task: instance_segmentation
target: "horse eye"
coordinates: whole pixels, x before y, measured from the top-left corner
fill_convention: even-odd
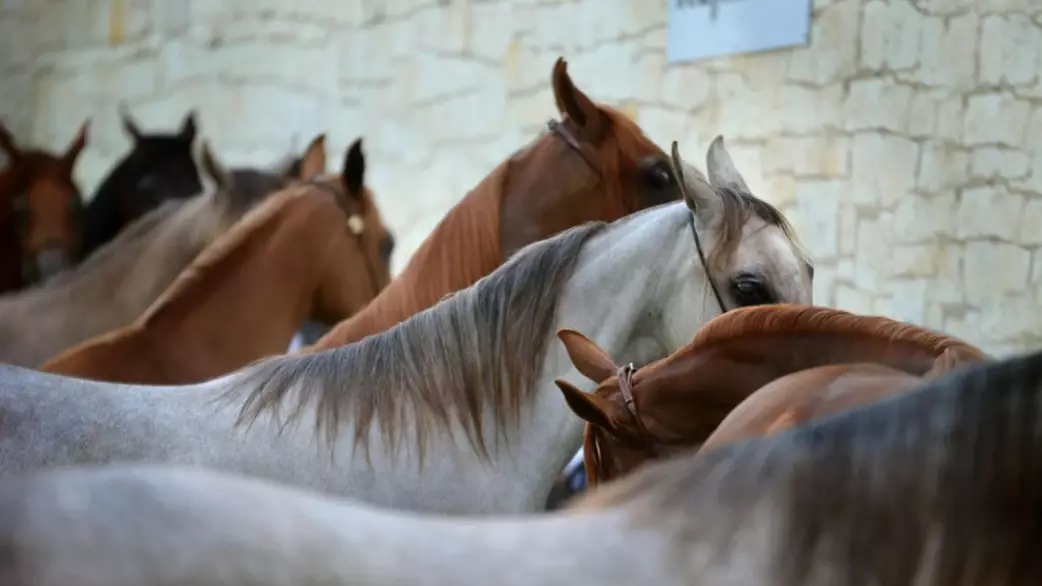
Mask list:
[[[732,281],[732,292],[736,301],[739,306],[745,306],[764,305],[776,303],[776,299],[770,290],[759,277],[751,275],[740,275]]]
[[[672,185],[672,172],[665,163],[659,163],[649,168],[647,172],[647,178],[652,187],[656,189],[666,189]]]

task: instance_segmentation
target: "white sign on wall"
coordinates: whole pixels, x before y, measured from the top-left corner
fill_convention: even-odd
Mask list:
[[[667,0],[667,58],[669,62],[694,60],[808,44],[811,21],[811,0]]]

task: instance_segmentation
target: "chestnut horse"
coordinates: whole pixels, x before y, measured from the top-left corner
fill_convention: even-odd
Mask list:
[[[197,131],[194,111],[187,114],[178,132],[170,134],[144,134],[126,110],[121,105],[120,112],[123,128],[133,141],[131,150],[118,162],[99,186],[85,207],[83,233],[83,254],[89,255],[115,237],[130,223],[170,199],[183,200],[202,192],[203,187],[192,152]]]
[[[702,449],[767,435],[792,427],[798,426],[816,418],[848,410],[900,393],[907,392],[921,385],[923,380],[930,380],[945,375],[961,366],[953,350],[948,349],[938,358],[933,368],[924,375],[918,376],[880,364],[870,363],[836,364],[802,370],[779,378],[759,389],[739,404],[704,441]]]
[[[75,164],[87,141],[89,121],[84,123],[64,154],[58,157],[40,150],[19,148],[6,128],[0,123],[0,150],[7,155],[7,166],[0,174],[0,293],[17,290],[48,278],[76,264],[80,257],[82,210],[82,197],[73,177]]]
[[[923,385],[913,392],[769,437],[658,462],[590,493],[570,510],[553,514],[483,518],[424,515],[388,510],[246,476],[187,466],[165,467],[132,464],[40,471],[0,483],[0,579],[5,586],[139,586],[145,584],[169,586],[399,585],[450,586],[559,586],[568,584],[698,586],[1033,586],[1042,583],[1042,557],[1038,556],[1042,492],[1042,351],[976,366]],[[480,480],[466,477],[460,487]]]
[[[87,341],[43,364],[39,370],[84,378],[116,382],[163,385],[192,383],[216,377],[271,354],[281,354],[304,318],[311,316],[330,324],[350,316],[371,301],[390,278],[389,260],[377,247],[365,246],[365,232],[386,233],[373,203],[345,185],[358,189],[361,183],[350,180],[338,190],[316,185],[294,186],[276,194],[209,246],[150,308],[132,324]],[[346,156],[343,177],[354,177],[361,151],[353,146]],[[203,158],[204,167],[216,165],[210,158]],[[210,175],[222,176],[221,170],[210,170]],[[300,175],[312,173],[298,165]]]
[[[629,471],[655,455],[664,455],[702,443],[738,405],[759,389],[783,376],[819,366],[872,362],[919,377],[965,364],[989,360],[984,352],[960,340],[920,327],[882,317],[861,316],[830,308],[789,304],[740,308],[717,317],[699,331],[690,344],[667,358],[634,371],[614,364],[610,356],[577,331],[565,330],[558,333],[576,369],[599,384],[593,393],[583,393],[563,379],[556,381],[572,411],[587,422],[584,455],[589,486]]]
[[[339,347],[387,329],[487,275],[521,247],[588,221],[612,221],[645,208],[679,199],[679,191],[670,169],[669,157],[621,112],[602,104],[596,104],[573,84],[564,60],[559,58],[553,69],[551,81],[562,122],[550,121],[549,131],[507,159],[451,209],[422,244],[393,283],[360,313],[336,326],[306,351]]]
[[[75,268],[42,285],[0,298],[0,361],[32,367],[85,340],[132,322],[160,296],[197,255],[269,194],[285,187],[286,179],[275,173],[241,167],[224,175],[231,180],[214,192],[185,200],[170,200],[135,221],[115,239],[98,250]]]

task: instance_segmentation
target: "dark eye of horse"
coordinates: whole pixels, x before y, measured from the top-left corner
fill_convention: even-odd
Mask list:
[[[764,305],[776,303],[777,300],[769,288],[764,282],[762,278],[754,274],[742,273],[732,280],[731,287],[734,298],[739,306],[747,306]]]
[[[653,189],[665,190],[672,186],[673,182],[673,177],[671,169],[667,163],[660,161],[647,168],[646,173],[647,180]]]

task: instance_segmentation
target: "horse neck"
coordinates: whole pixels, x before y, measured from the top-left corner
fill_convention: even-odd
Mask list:
[[[693,241],[684,237],[688,213],[681,203],[643,212],[616,223],[587,243],[557,306],[557,323],[548,335],[554,336],[558,328],[573,328],[586,334],[610,355],[622,362],[646,363],[663,359],[680,348],[702,326],[718,313],[710,302],[704,273],[699,264],[696,274],[688,274],[679,267],[693,266],[690,260],[696,253]],[[523,478],[539,483],[537,493],[545,499],[560,471],[581,446],[584,422],[570,411],[562,400],[554,379],[563,378],[580,387],[592,390],[593,384],[577,371],[556,337],[549,346],[538,383],[538,393],[523,425],[526,430],[520,452],[533,455],[528,459],[535,469],[526,470]],[[648,323],[647,315],[662,315],[662,322]],[[611,301],[591,302],[598,299]]]
[[[365,337],[388,329],[417,313],[436,304],[445,296],[470,286],[496,269],[501,263],[499,246],[500,194],[497,186],[501,181],[507,163],[503,163],[448,212],[413,255],[405,268],[376,298],[357,314],[341,322],[306,351],[335,348],[358,341]]]
[[[308,200],[291,201],[244,236],[230,232],[211,244],[211,248],[232,245],[222,255],[199,266],[190,265],[137,322],[134,326],[146,333],[156,353],[182,357],[180,367],[186,377],[197,380],[220,375],[265,355],[281,353],[310,308],[310,303],[319,284],[331,239],[343,225],[336,220],[339,210],[311,208],[304,210],[294,205]],[[188,339],[207,339],[206,348],[190,344]]]
[[[930,370],[941,351],[912,341],[895,341],[883,336],[859,335],[855,333],[821,331],[748,335],[707,345],[679,355],[652,369],[668,376],[681,376],[688,380],[697,380],[708,388],[739,390],[749,393],[780,377],[803,370],[827,365],[865,362],[876,363],[919,376]]]

